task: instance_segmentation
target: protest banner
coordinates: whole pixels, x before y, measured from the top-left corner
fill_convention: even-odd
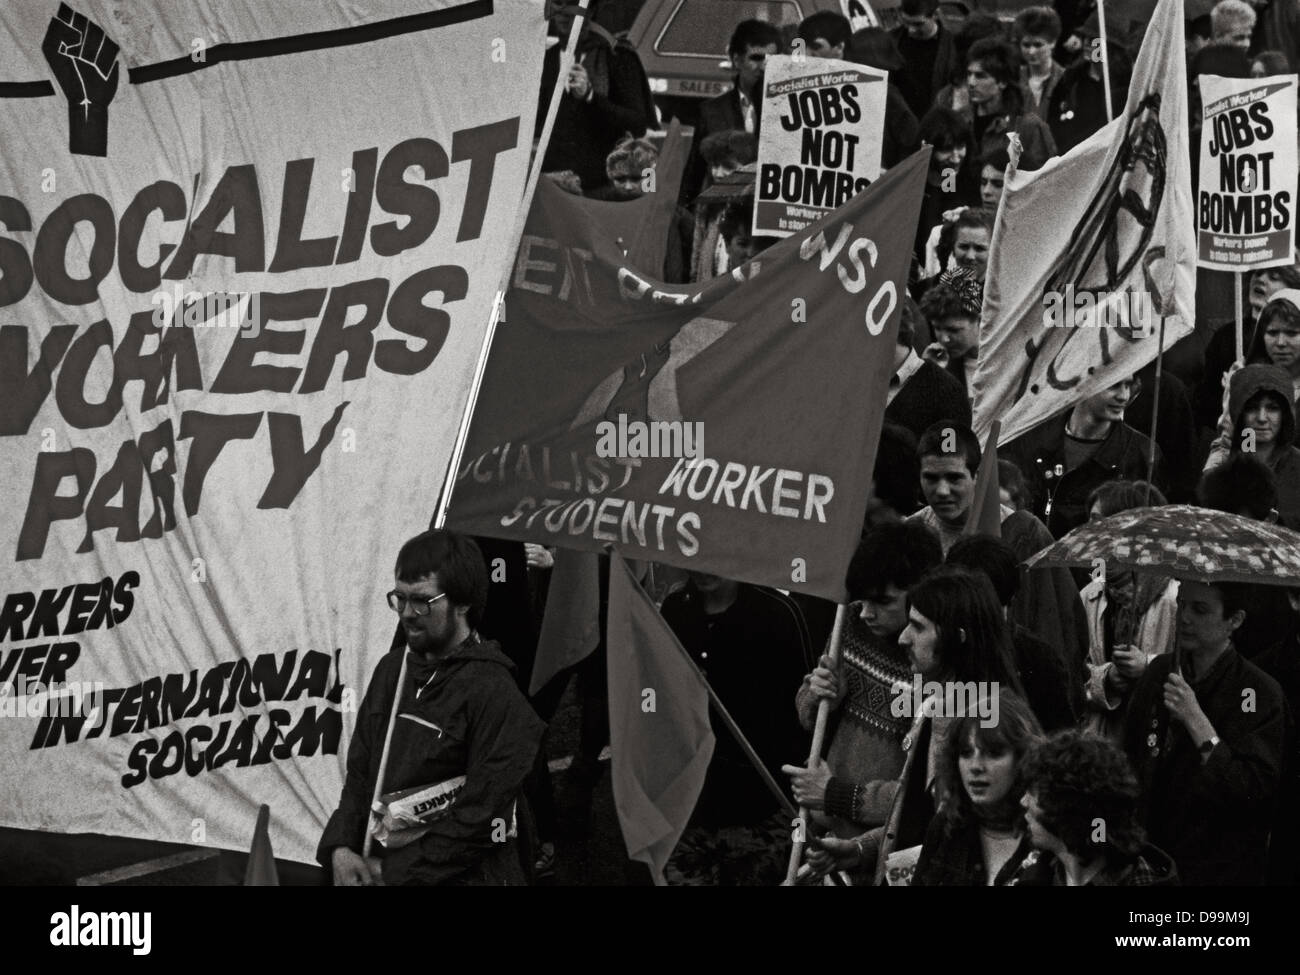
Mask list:
[[[1220,270],[1242,271],[1293,264],[1295,244],[1295,196],[1297,188],[1297,80],[1295,75],[1245,79],[1203,75],[1198,78],[1203,108],[1197,211],[1197,265]]]
[[[342,788],[344,755],[360,693],[392,639],[394,618],[384,601],[399,544],[429,525],[500,280],[527,169],[545,33],[541,0],[470,2],[384,0],[362,7],[209,2],[132,6],[102,1],[11,6],[0,44],[0,461],[6,502],[0,520],[0,755],[10,786],[0,825],[243,848],[260,804],[270,805],[276,854],[308,863]]]
[[[1006,444],[1085,398],[1131,376],[1155,358],[1162,344],[1170,346],[1191,332],[1195,318],[1195,239],[1188,146],[1186,84],[1181,21],[1177,0],[1162,0],[1148,27],[1135,67],[1124,112],[1085,141],[1032,173],[1014,172],[1008,177],[989,252],[974,391],[973,430],[984,441],[995,419],[1002,422],[999,444]]]
[[[927,158],[918,152],[830,217],[724,276],[696,285],[667,285],[642,275],[582,214],[581,204],[547,181],[540,184],[519,251],[507,300],[510,321],[496,335],[447,516],[448,528],[596,552],[611,542],[628,558],[646,559],[836,599],[844,596],[844,575],[862,524],[895,349],[894,339]],[[889,228],[887,238],[864,233],[867,228]]]
[[[847,202],[880,175],[885,103],[888,72],[834,59],[778,56],[768,59],[763,85],[763,124],[760,135],[753,234],[784,237],[801,232],[818,219]]]

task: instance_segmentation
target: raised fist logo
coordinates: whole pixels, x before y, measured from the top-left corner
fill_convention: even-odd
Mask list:
[[[68,102],[70,130],[70,151],[76,154],[104,157],[107,153],[108,106],[115,95],[119,82],[118,47],[100,27],[62,3],[47,30],[42,46],[42,52]]]

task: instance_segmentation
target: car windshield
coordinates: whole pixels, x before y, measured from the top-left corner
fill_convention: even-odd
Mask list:
[[[800,4],[791,0],[682,0],[668,21],[654,48],[660,55],[680,55],[717,58],[726,56],[727,43],[736,24],[745,19],[757,19],[772,23],[779,28],[795,28],[803,17]]]

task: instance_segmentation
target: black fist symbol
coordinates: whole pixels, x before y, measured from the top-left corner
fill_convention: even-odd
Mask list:
[[[62,3],[51,21],[42,45],[42,52],[67,100],[71,133],[70,151],[77,154],[105,156],[107,143],[107,109],[117,90],[119,80],[118,47],[100,27]]]

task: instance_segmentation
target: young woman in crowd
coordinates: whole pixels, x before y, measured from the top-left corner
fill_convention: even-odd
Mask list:
[[[1062,27],[1060,17],[1050,6],[1027,7],[1017,15],[1012,28],[1013,41],[1018,47],[1023,62],[1020,78],[1021,97],[1026,111],[1043,118],[1055,87],[1064,72],[1064,68],[1053,59],[1053,50],[1060,36]]]
[[[1087,622],[1089,641],[1084,728],[1118,742],[1122,733],[1124,707],[1133,686],[1144,673],[1151,657],[1173,650],[1176,626],[1178,582],[1162,574],[1107,570],[1103,564],[1080,593]],[[1143,481],[1111,481],[1096,488],[1088,498],[1089,520],[1094,521],[1137,507],[1165,505],[1166,500],[1159,490]]]
[[[1296,428],[1294,400],[1295,374],[1286,367],[1300,358],[1300,309],[1294,309],[1295,322],[1268,315],[1276,302],[1266,307],[1263,319],[1264,345],[1277,364],[1253,363],[1230,373],[1227,410],[1220,419],[1219,436],[1213,443],[1206,465],[1207,470],[1222,465],[1232,453],[1247,452],[1268,466],[1275,476],[1280,520],[1289,527],[1300,527],[1300,450],[1294,446]]]
[[[996,712],[995,722],[989,723],[974,715],[957,720],[938,769],[939,791],[945,796],[927,831],[912,880],[911,886],[993,886],[1006,883],[1017,871],[1031,850],[1020,805],[1024,789],[1020,768],[1030,747],[1044,737],[1037,720],[1025,701],[1010,691],[997,690]]]
[[[1022,767],[1025,792],[1022,801],[1030,841],[1038,854],[1029,856],[1011,884],[1035,886],[1163,886],[1178,884],[1176,866],[1166,853],[1146,841],[1144,831],[1137,821],[1138,783],[1123,752],[1115,744],[1086,732],[1067,730],[1031,747]]]

